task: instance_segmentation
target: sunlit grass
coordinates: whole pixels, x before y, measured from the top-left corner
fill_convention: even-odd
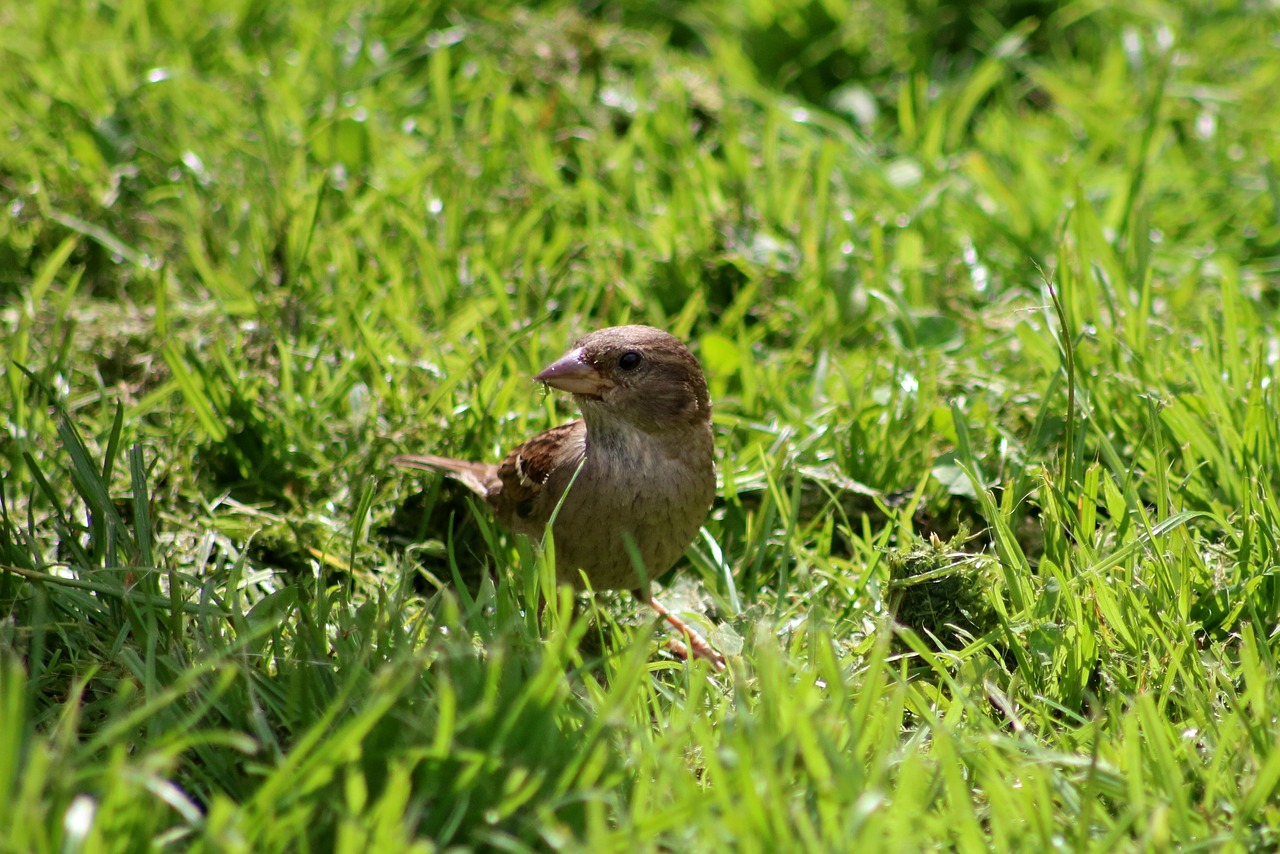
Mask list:
[[[691,4],[673,9],[333,4],[315,9],[224,0],[185,10],[131,0],[97,4],[19,3],[1,11],[0,312],[6,346],[0,400],[0,850],[429,850],[437,846],[614,850],[916,850],[1274,848],[1280,823],[1276,628],[1280,620],[1276,299],[1280,234],[1274,12],[1258,9],[1046,7],[1022,21],[997,4],[962,21],[862,1],[835,27],[829,3]],[[547,562],[443,483],[388,469],[391,455],[417,449],[486,459],[571,412],[529,378],[582,330],[620,322],[652,322],[690,341],[708,368],[722,481],[716,507],[667,594],[730,655],[724,675],[670,658],[663,629],[625,595],[550,600]]]

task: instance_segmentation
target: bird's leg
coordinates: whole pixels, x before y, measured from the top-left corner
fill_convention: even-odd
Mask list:
[[[712,647],[698,632],[693,629],[679,617],[671,612],[648,592],[641,590],[635,592],[636,597],[643,599],[662,617],[679,632],[683,635],[694,656],[708,660],[717,671],[725,670],[725,658]]]

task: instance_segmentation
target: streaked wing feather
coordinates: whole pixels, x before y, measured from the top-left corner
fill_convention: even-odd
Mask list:
[[[572,447],[574,435],[584,430],[582,421],[574,421],[547,430],[533,437],[507,454],[498,468],[497,474],[501,482],[501,491],[504,501],[509,501],[519,516],[528,516],[528,510],[551,476],[565,461],[566,450]]]

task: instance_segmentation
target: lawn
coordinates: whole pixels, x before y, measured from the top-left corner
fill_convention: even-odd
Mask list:
[[[783,0],[568,4],[95,0],[8,0],[0,19],[0,852],[530,850],[1275,850],[1280,839],[1280,120],[1280,10],[1274,3]],[[624,592],[571,601],[534,543],[503,533],[457,485],[388,464],[397,453],[428,452],[488,460],[574,411],[530,379],[584,331],[632,321],[657,325],[691,343],[711,381],[719,479],[715,508],[662,595],[729,658],[725,673],[671,656],[668,630]]]

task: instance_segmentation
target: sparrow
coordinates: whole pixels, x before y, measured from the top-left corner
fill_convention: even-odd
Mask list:
[[[626,589],[648,604],[687,639],[694,654],[723,670],[724,657],[652,595],[648,581],[668,571],[689,546],[709,512],[716,490],[710,398],[704,374],[696,358],[677,338],[651,326],[632,325],[601,329],[581,338],[561,357],[536,375],[535,380],[572,395],[583,417],[538,434],[510,451],[499,464],[468,461],[427,454],[399,455],[392,464],[444,473],[482,497],[504,527],[539,542],[550,523],[553,534],[557,582],[582,590],[585,578],[593,589]],[[633,562],[632,551],[640,559],[641,569]]]

